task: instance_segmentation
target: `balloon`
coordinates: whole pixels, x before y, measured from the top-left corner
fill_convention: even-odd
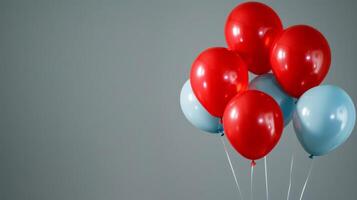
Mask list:
[[[331,54],[328,42],[320,32],[310,26],[302,25],[296,25],[298,26],[293,26],[285,30],[276,41],[271,53],[271,63],[273,72],[282,88],[290,95],[297,98],[309,89],[318,85],[322,82],[328,72],[331,61]]]
[[[248,90],[234,97],[227,106],[224,113],[223,122],[224,131],[228,139],[234,148],[243,156],[254,161],[263,157],[269,153],[272,150],[279,140],[281,136],[283,128],[283,117],[279,106],[275,101],[275,100],[265,93],[255,90]]]
[[[194,93],[200,102],[210,114],[216,117],[222,117],[225,108],[230,99],[234,97],[238,93],[245,90],[248,84],[248,72],[245,64],[239,56],[225,48],[218,47],[206,49],[198,56],[194,62],[191,69],[190,78],[191,85]]]
[[[183,112],[188,121],[197,128],[204,131],[212,133],[221,133],[223,130],[221,122],[220,124],[220,119],[215,117],[211,116],[199,102],[195,96],[191,88],[190,82],[188,79],[181,90],[180,99],[180,105]]]
[[[263,74],[268,72],[271,70],[270,59],[270,50],[276,37],[283,29],[281,21],[278,15],[271,8],[264,4],[256,2],[247,2],[239,5],[232,10],[227,19],[225,27],[225,36],[227,44],[230,50],[237,52],[244,60],[247,63],[249,71],[255,74]]]
[[[296,110],[293,117],[293,123],[296,134],[301,144],[306,151],[313,156],[319,156],[324,155],[335,149],[343,143],[345,142],[352,132],[355,124],[356,116],[354,104],[348,94],[342,89],[338,87],[330,85],[323,85],[311,89],[304,93],[298,101]]]
[[[293,112],[295,108],[295,99],[286,94],[281,88],[277,82],[273,74],[268,73],[268,74],[261,75],[256,77],[250,82],[249,89],[254,90],[258,90],[263,92],[269,95],[277,102],[283,112],[284,122],[285,127],[291,120]]]

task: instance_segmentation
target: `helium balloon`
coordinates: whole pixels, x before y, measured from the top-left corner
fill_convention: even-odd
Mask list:
[[[338,87],[330,85],[321,85],[313,88],[304,93],[298,101],[296,110],[293,117],[293,124],[298,139],[305,150],[312,156],[319,156],[324,155],[335,149],[347,140],[351,133],[354,127],[356,118],[355,108],[351,98],[349,96],[344,90]]]
[[[235,96],[230,102],[225,110],[223,120],[223,125],[226,136],[234,148],[243,156],[253,161],[261,158],[268,154],[273,149],[280,139],[283,129],[283,117],[279,106],[273,98],[262,92],[255,90],[248,90]]]
[[[223,130],[221,122],[220,124],[220,119],[215,117],[211,116],[199,102],[195,96],[191,88],[190,82],[188,79],[181,90],[180,99],[180,104],[182,111],[189,122],[197,128],[204,131],[212,133],[221,133]]]
[[[269,95],[277,102],[283,112],[284,122],[285,127],[291,120],[293,112],[295,108],[295,99],[284,92],[277,82],[273,74],[268,73],[268,74],[261,75],[256,77],[250,82],[249,89],[254,90],[258,90],[263,92]]]
[[[296,25],[298,26],[293,26],[285,30],[276,41],[271,53],[271,63],[273,72],[282,88],[290,95],[297,98],[301,96],[307,90],[320,84],[328,73],[331,61],[331,54],[328,42],[320,32],[310,26],[302,25]]]
[[[225,27],[225,36],[227,44],[230,50],[237,52],[244,60],[247,64],[249,71],[258,75],[266,73],[271,70],[270,59],[270,50],[276,37],[283,29],[282,23],[278,15],[274,11],[273,9],[264,4],[256,2],[247,2],[239,5],[232,10],[227,19]]]
[[[245,90],[248,84],[248,72],[245,64],[239,56],[225,48],[219,47],[207,49],[200,54],[193,63],[190,74],[190,82],[194,93],[198,100],[211,115],[221,118],[227,103],[238,93]]]

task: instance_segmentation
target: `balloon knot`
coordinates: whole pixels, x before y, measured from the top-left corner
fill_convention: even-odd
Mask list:
[[[256,163],[253,159],[251,162],[251,167],[255,167],[256,165]]]
[[[221,123],[219,124],[223,124],[223,119],[221,117],[219,122]]]
[[[313,157],[315,156],[311,154],[309,157],[311,159],[315,158]]]

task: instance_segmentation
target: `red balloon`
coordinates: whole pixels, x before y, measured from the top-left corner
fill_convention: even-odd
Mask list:
[[[282,112],[279,106],[272,97],[262,92],[254,90],[248,90],[240,94],[239,94],[232,99],[225,110],[223,120],[223,125],[226,136],[234,148],[243,156],[253,161],[261,158],[268,154],[277,144],[281,136],[283,128],[283,119]]]
[[[248,2],[239,5],[232,10],[227,19],[225,27],[225,36],[229,49],[239,53],[247,64],[250,72],[260,75],[269,72],[271,69],[270,60],[270,56],[269,54],[274,41],[276,37],[283,29],[283,27],[280,19],[273,9],[264,4],[256,2]]]
[[[285,91],[292,96],[299,97],[307,90],[320,84],[328,73],[331,61],[331,54],[329,44],[323,35],[318,31],[310,26],[302,25],[296,25],[285,30],[276,41],[271,53],[271,60],[272,68],[277,80]]]
[[[190,80],[193,91],[195,95],[201,103],[211,115],[218,117],[222,117],[227,103],[238,93],[246,89],[248,84],[248,72],[245,64],[241,58],[236,54],[223,47],[208,48],[200,54],[193,63],[190,74]]]

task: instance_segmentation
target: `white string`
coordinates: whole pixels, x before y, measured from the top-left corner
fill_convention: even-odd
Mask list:
[[[313,160],[312,158],[309,171],[303,187],[300,197],[300,200],[302,200],[303,195],[306,188],[306,186],[311,174],[313,166]]]
[[[268,183],[267,168],[267,159],[265,155],[264,159],[265,173],[265,177],[266,191],[266,199],[269,200],[269,196]]]
[[[242,194],[240,188],[235,172],[235,171],[232,164],[227,148],[223,139],[223,137],[220,138],[224,148],[225,154],[226,152],[227,159],[229,163],[234,179],[239,193],[241,199],[243,200]]]
[[[250,193],[251,191],[251,200],[253,200],[253,178],[254,168],[254,164],[252,164],[251,167],[251,183],[250,188],[251,186],[250,191],[251,189]]]
[[[287,196],[287,200],[289,200],[291,187],[292,183],[292,174],[294,159],[294,154],[292,154],[291,158],[290,171],[289,180],[289,184]]]

